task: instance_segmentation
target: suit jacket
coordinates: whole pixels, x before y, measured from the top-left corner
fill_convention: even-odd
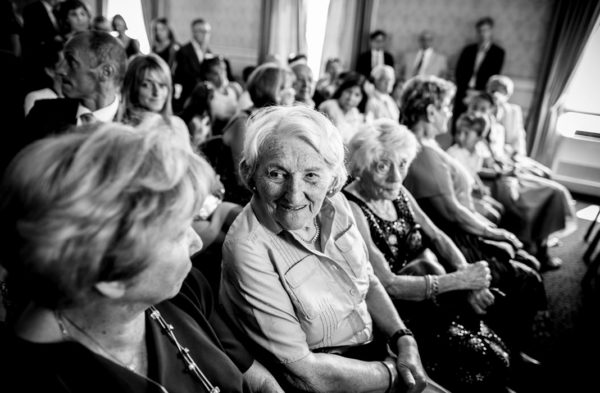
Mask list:
[[[47,43],[57,39],[59,36],[59,32],[52,22],[42,1],[36,1],[24,7],[23,12],[23,16],[24,52],[35,55],[34,52]]]
[[[177,112],[181,110],[185,101],[191,94],[198,82],[202,81],[203,77],[201,71],[201,64],[191,42],[190,42],[180,48],[176,55],[176,63],[174,73],[173,82],[182,86],[182,91],[179,99],[175,104],[175,111]],[[227,74],[229,80],[234,81],[229,61],[224,58]],[[211,50],[207,49],[206,54],[212,54]]]
[[[505,50],[497,45],[492,43],[483,60],[478,70],[476,77],[475,89],[480,90],[485,90],[487,82],[492,75],[500,74],[502,70],[505,56]],[[466,46],[461,53],[457,63],[455,76],[456,76],[457,91],[462,92],[468,90],[468,85],[474,71],[475,60],[478,50],[478,44],[472,44]]]
[[[432,51],[423,70],[423,75],[432,75],[448,79],[448,64],[446,56],[433,50]],[[415,76],[417,57],[420,51],[414,51],[408,52],[404,58],[402,69],[402,75],[405,80]]]
[[[369,79],[372,68],[371,65],[371,50],[367,50],[369,51],[364,52],[358,57],[356,67],[356,71],[360,73]],[[389,66],[394,67],[394,59],[390,52],[384,51],[384,64]]]

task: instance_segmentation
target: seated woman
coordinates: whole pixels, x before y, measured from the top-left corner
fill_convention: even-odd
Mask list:
[[[468,174],[470,193],[468,194],[470,202],[464,201],[460,201],[466,206],[472,205],[476,211],[492,222],[497,225],[500,223],[504,209],[503,205],[492,197],[490,188],[484,184],[481,176],[490,176],[486,173],[482,173],[483,169],[483,159],[478,152],[478,148],[479,143],[488,132],[490,124],[486,116],[474,113],[464,112],[456,122],[456,128],[455,143],[446,150],[449,155],[461,164]]]
[[[398,106],[394,100],[390,95],[393,89],[395,82],[395,73],[393,67],[385,65],[377,65],[371,72],[371,77],[373,81],[374,88],[367,101],[365,112],[374,119],[385,118],[395,121],[399,121],[399,110]]]
[[[325,67],[325,72],[321,78],[317,81],[313,98],[316,107],[318,107],[322,102],[331,98],[339,86],[340,82],[340,76],[343,71],[343,67],[339,58],[331,58],[327,60]]]
[[[504,129],[504,139],[502,145],[497,153],[502,156],[506,156],[519,165],[527,168],[533,173],[543,177],[550,178],[551,174],[550,169],[528,157],[526,151],[526,134],[524,126],[522,110],[519,105],[508,102],[514,91],[514,84],[508,76],[502,75],[494,75],[490,77],[486,86],[486,91],[494,98],[494,106],[493,110],[495,118]]]
[[[122,123],[136,126],[144,122],[149,122],[158,117],[162,117],[165,122],[174,126],[167,128],[173,131],[178,138],[189,141],[189,136],[186,126],[180,118],[172,114],[171,99],[173,91],[170,68],[157,54],[138,55],[130,61],[125,74],[122,91]]]
[[[199,147],[219,175],[225,189],[224,200],[244,206],[250,201],[252,194],[245,186],[238,170],[242,154],[243,145],[246,132],[246,123],[251,115],[260,108],[275,105],[289,105],[293,102],[295,95],[290,74],[285,68],[271,63],[265,63],[254,70],[249,77],[247,88],[254,106],[235,115],[224,128],[222,136],[216,136],[202,143]]]
[[[461,304],[469,300],[476,313],[481,313],[487,307],[475,295],[476,291],[488,289],[491,278],[490,271],[485,260],[469,264],[448,237],[433,224],[402,184],[411,162],[417,154],[417,140],[408,129],[389,119],[380,119],[358,132],[349,143],[348,168],[355,180],[342,191],[350,202],[359,230],[364,238],[375,273],[402,313],[407,325],[417,336],[424,366],[430,376],[452,391],[463,392],[497,392],[506,391],[509,357],[506,347],[500,338],[468,310],[461,310]]]
[[[366,95],[364,89],[364,77],[358,73],[352,72],[348,72],[343,76],[339,86],[331,98],[319,105],[318,110],[327,116],[339,130],[341,132],[344,144],[347,144],[352,137],[365,122],[364,108],[366,101]]]
[[[59,2],[56,7],[56,20],[62,37],[65,42],[74,35],[79,32],[89,30],[91,25],[91,14],[85,3],[79,0],[64,0],[66,1]]]
[[[557,269],[563,264],[561,258],[549,256],[548,239],[552,236],[565,236],[576,229],[575,204],[567,188],[557,182],[539,175],[529,167],[520,164],[503,153],[505,131],[493,114],[494,100],[488,93],[480,92],[472,97],[468,105],[468,110],[488,117],[491,121],[490,131],[485,139],[479,142],[478,153],[484,160],[484,167],[494,175],[487,181],[491,186],[492,194],[505,208],[502,226],[514,232],[524,244],[526,250],[536,256],[544,270]]]
[[[248,383],[253,391],[282,391],[270,374],[245,351],[213,308],[209,285],[191,268],[190,257],[203,245],[190,224],[208,192],[212,169],[204,160],[160,129],[142,132],[116,123],[97,123],[84,130],[39,140],[22,150],[5,174],[0,212],[0,224],[4,233],[10,234],[0,261],[8,273],[9,293],[19,306],[11,310],[8,329],[2,332],[0,366],[3,371],[3,391],[100,392],[197,392],[201,391],[246,392]]]
[[[409,80],[404,87],[400,111],[404,123],[414,133],[421,147],[406,176],[404,184],[414,197],[419,205],[438,227],[451,238],[469,263],[484,260],[488,262],[492,275],[492,285],[501,291],[494,294],[488,290],[477,292],[481,302],[487,306],[485,320],[508,344],[514,355],[519,354],[531,333],[533,319],[538,311],[544,310],[546,305],[545,291],[539,273],[514,259],[523,254],[522,244],[514,234],[496,227],[487,220],[465,207],[457,198],[457,193],[463,192],[469,181],[465,178],[465,170],[437,144],[435,137],[447,131],[451,115],[450,104],[455,88],[451,82],[432,76],[418,76]]]
[[[200,97],[205,97],[206,103],[210,117],[210,126],[211,136],[221,135],[224,127],[237,112],[238,100],[242,92],[242,88],[237,82],[228,80],[227,75],[226,64],[222,57],[216,57],[205,59],[201,66],[201,73],[203,82],[198,84],[193,91],[192,96],[196,95]],[[192,127],[196,127],[197,116],[187,123]],[[185,103],[183,111],[186,112],[193,108],[191,104]],[[194,133],[191,128],[190,132]]]
[[[384,391],[408,385],[408,392],[423,391],[426,381],[415,339],[405,326],[369,263],[367,250],[346,199],[339,191],[345,182],[344,149],[340,133],[323,115],[304,106],[266,108],[255,114],[249,121],[240,169],[244,180],[254,195],[231,227],[223,247],[223,268],[220,299],[231,320],[249,338],[256,350],[293,389],[305,391]],[[380,347],[367,345],[374,339],[375,327],[386,338],[396,359],[388,357],[384,345]]]

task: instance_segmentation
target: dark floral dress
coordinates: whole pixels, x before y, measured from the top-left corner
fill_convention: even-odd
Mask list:
[[[507,381],[510,362],[508,350],[502,339],[483,322],[472,313],[460,311],[449,304],[459,302],[466,303],[463,292],[452,293],[440,295],[437,302],[427,301],[417,302],[413,301],[393,300],[405,324],[415,333],[424,366],[427,372],[434,380],[453,392],[502,392]],[[396,221],[385,220],[377,215],[366,203],[344,189],[345,196],[359,206],[368,222],[373,242],[384,255],[390,266],[391,271],[397,274],[427,247],[427,239],[421,232],[416,222],[405,191],[401,191],[400,195],[393,201],[398,217]]]

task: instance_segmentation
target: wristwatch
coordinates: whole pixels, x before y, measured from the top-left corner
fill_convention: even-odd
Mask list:
[[[410,329],[406,328],[402,328],[400,329],[399,329],[389,337],[387,344],[388,344],[388,349],[396,355],[398,355],[398,353],[397,342],[400,337],[407,335],[415,337],[414,336],[414,335]]]

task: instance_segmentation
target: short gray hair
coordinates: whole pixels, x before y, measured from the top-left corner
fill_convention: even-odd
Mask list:
[[[242,157],[240,164],[240,170],[241,176],[247,187],[252,189],[253,183],[253,177],[259,164],[259,158],[264,148],[274,137],[284,135],[291,135],[306,142],[318,152],[332,171],[334,175],[334,180],[330,189],[331,194],[337,192],[345,185],[347,173],[344,163],[344,147],[341,134],[328,118],[319,112],[302,105],[288,107],[280,106],[263,108],[252,115],[248,122]]]
[[[395,79],[395,73],[394,68],[388,65],[380,65],[382,64],[375,66],[372,70],[370,76],[371,74],[372,79],[375,80],[380,79],[383,75],[387,75],[390,79]]]
[[[361,128],[353,137],[350,141],[348,147],[349,151],[348,158],[348,170],[352,176],[359,177],[366,171],[370,169],[372,165],[382,154],[384,148],[388,148],[407,157],[408,163],[412,162],[416,156],[420,147],[415,136],[407,127],[389,119],[382,119],[374,120],[374,122]]]
[[[89,300],[95,284],[102,281],[133,280],[151,263],[147,258],[153,243],[158,237],[171,236],[174,224],[195,216],[208,192],[214,171],[206,161],[164,130],[143,131],[115,123],[97,123],[84,130],[46,138],[33,143],[20,152],[6,171],[2,186],[4,191],[0,200],[0,230],[7,235],[5,249],[0,261],[25,295],[38,304],[51,308],[80,304]]]

